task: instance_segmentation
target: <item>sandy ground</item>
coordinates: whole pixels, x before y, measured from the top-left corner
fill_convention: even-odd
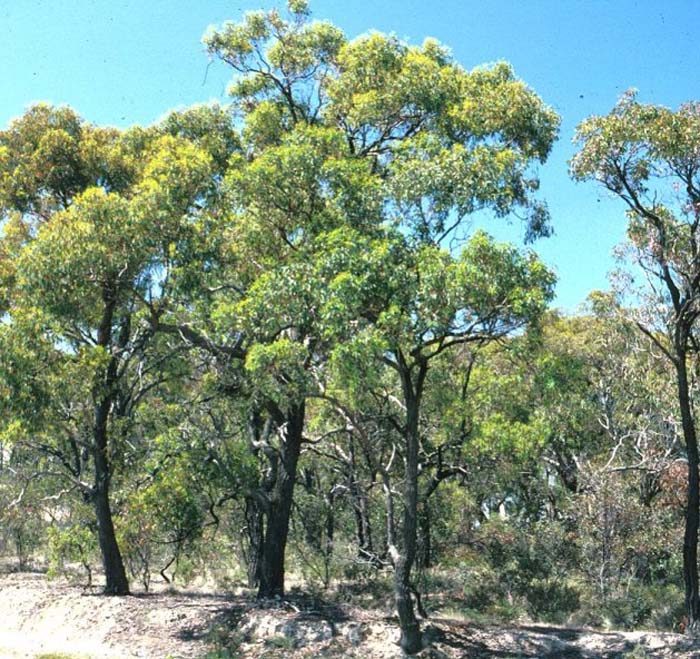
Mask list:
[[[243,597],[230,597],[199,592],[158,593],[112,598],[86,592],[61,580],[47,582],[44,575],[35,573],[0,574],[0,658],[37,657],[51,654],[78,659],[119,657],[125,659],[140,657],[177,658],[203,657],[215,647],[229,649],[218,657],[238,657],[246,659],[353,657],[357,659],[399,659],[396,625],[386,612],[326,604],[301,598],[287,602],[267,602],[262,605]],[[424,624],[430,644],[419,656],[437,659],[502,657],[559,657],[571,659],[592,659],[598,657],[628,659],[659,658],[700,659],[700,647],[679,634],[644,632],[608,632],[539,625],[482,626],[469,622],[437,617]]]
[[[86,591],[60,580],[47,581],[43,574],[18,574],[0,575],[0,657],[30,657],[50,653],[66,653],[80,657],[117,657],[128,659],[135,657],[200,657],[206,650],[205,636],[213,624],[226,621],[235,608],[227,598],[199,593],[175,594],[168,593],[142,594],[122,598],[106,597]]]

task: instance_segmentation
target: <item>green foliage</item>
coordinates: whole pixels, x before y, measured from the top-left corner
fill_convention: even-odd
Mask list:
[[[215,649],[209,651],[202,656],[202,659],[239,659],[243,656],[239,646],[243,642],[243,638],[237,636],[225,628],[215,628],[209,631],[209,636]]]
[[[227,108],[215,104],[194,106],[183,111],[173,112],[167,115],[159,127],[162,132],[181,138],[196,146],[200,151],[209,155],[217,173],[222,175],[226,170],[230,159],[241,150],[240,136],[234,127],[231,115]]]
[[[594,622],[610,629],[625,629],[632,630],[648,627],[667,630],[673,630],[683,617],[684,611],[681,589],[676,585],[649,585],[636,582],[632,582],[626,591],[606,600],[604,604],[596,610],[600,617]],[[592,606],[591,613],[595,611]]]
[[[495,519],[491,519],[476,531],[474,543],[482,548],[480,567],[470,567],[464,578],[466,606],[501,616],[510,607],[522,607],[524,613],[533,619],[561,623],[565,622],[570,614],[578,609],[580,594],[574,586],[563,579],[564,575],[571,572],[578,558],[576,547],[571,541],[573,537],[561,525],[541,523],[528,528],[519,528],[514,524]]]
[[[72,575],[76,563],[85,571],[88,587],[92,582],[93,565],[96,557],[97,547],[97,540],[95,536],[95,532],[83,523],[78,522],[64,526],[50,526],[48,537],[48,577],[55,577],[61,575],[68,576]]]
[[[31,567],[33,559],[44,544],[45,538],[46,526],[41,517],[41,508],[36,496],[27,493],[28,485],[24,484],[24,491],[5,472],[0,480],[0,555],[12,555],[16,560],[17,569],[24,570]]]
[[[131,494],[125,505],[120,526],[120,543],[133,576],[140,578],[144,588],[148,590],[153,569],[164,570],[173,563],[171,581],[179,574],[182,582],[187,583],[187,572],[186,557],[192,553],[203,533],[204,511],[193,481],[183,469],[183,465],[176,464],[158,472],[158,476],[147,486]]]
[[[640,103],[634,90],[624,94],[608,115],[590,117],[577,128],[576,141],[580,148],[570,164],[571,175],[577,180],[595,180],[622,199],[628,206],[628,237],[635,250],[634,260],[663,285],[659,289],[648,287],[639,294],[657,306],[645,323],[660,322],[661,327],[673,321],[672,317],[663,317],[663,307],[681,295],[694,298],[698,293],[693,277],[697,269],[695,255],[697,251],[696,240],[700,195],[697,183],[697,173],[700,168],[698,128],[700,124],[700,106],[694,102],[683,104],[675,112],[664,107]]]

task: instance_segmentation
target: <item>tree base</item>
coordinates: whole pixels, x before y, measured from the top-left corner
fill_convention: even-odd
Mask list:
[[[700,639],[700,620],[694,620],[688,622],[684,630],[684,634],[688,637],[694,639]]]
[[[415,627],[412,626],[405,630],[401,630],[400,646],[403,653],[409,656],[414,655],[422,651],[424,648],[423,638],[418,625],[416,623]]]

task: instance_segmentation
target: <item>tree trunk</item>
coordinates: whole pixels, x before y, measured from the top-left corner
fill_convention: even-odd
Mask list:
[[[266,525],[260,564],[258,597],[266,598],[284,595],[285,554],[297,465],[302,443],[305,412],[304,402],[291,407],[287,415],[285,424],[280,428],[281,432],[277,478],[271,495],[266,513]]]
[[[247,576],[249,588],[254,588],[259,585],[260,575],[260,567],[262,556],[264,533],[264,513],[255,497],[250,496],[246,498],[246,508],[245,512],[246,524],[246,533],[249,545],[247,555],[245,556],[247,564]]]
[[[15,542],[15,547],[18,560],[18,570],[23,573],[27,567],[27,562],[25,558],[23,538],[22,530],[19,527],[14,530]]]
[[[355,457],[355,443],[351,435],[349,444],[350,466],[350,472],[348,476],[348,485],[353,505],[353,509],[355,517],[358,554],[359,559],[377,564],[377,558],[374,551],[371,523],[369,516],[367,494],[359,480]]]
[[[326,536],[326,540],[324,548],[324,590],[329,587],[331,579],[331,566],[334,548],[335,522],[334,506],[335,504],[333,490],[326,496],[326,509],[327,507],[325,528]]]
[[[112,472],[108,454],[108,421],[114,400],[118,366],[117,358],[112,356],[105,372],[104,379],[98,378],[93,393],[93,401],[95,408],[93,433],[94,483],[91,496],[95,511],[98,530],[98,538],[105,576],[105,593],[113,595],[126,595],[130,592],[123,561],[116,538],[109,499],[109,492]],[[97,344],[109,351],[112,344],[112,326],[116,304],[114,295],[110,287],[105,287],[103,294],[104,309],[97,334]],[[128,341],[129,325],[128,319],[123,319],[118,343],[122,346]]]
[[[432,548],[431,537],[432,533],[430,515],[430,508],[427,501],[425,501],[420,516],[420,530],[421,538],[419,556],[419,567],[426,569],[432,567]]]
[[[412,594],[411,572],[416,556],[418,499],[418,471],[419,423],[420,396],[427,367],[425,364],[421,364],[415,389],[411,377],[410,369],[402,369],[401,373],[406,413],[406,422],[404,438],[405,463],[404,510],[402,535],[403,541],[402,551],[396,555],[395,566],[395,599],[401,632],[401,648],[407,654],[414,654],[422,650],[422,638],[418,621],[415,615]]]
[[[374,547],[371,523],[369,516],[367,497],[365,493],[357,492],[353,494],[353,507],[355,515],[356,529],[356,534],[358,549],[358,558],[364,561],[368,561],[375,566],[379,564]]]
[[[692,635],[700,634],[700,601],[698,583],[698,531],[700,524],[700,492],[699,461],[696,431],[690,399],[685,350],[677,350],[678,361],[676,365],[677,369],[678,390],[683,432],[688,460],[688,480],[683,553],[683,570],[685,586],[685,601],[688,620],[687,632]]]
[[[112,595],[129,595],[129,587],[122,559],[116,538],[109,501],[108,483],[96,488],[93,498],[98,528],[98,537],[105,577],[105,584],[104,593]]]

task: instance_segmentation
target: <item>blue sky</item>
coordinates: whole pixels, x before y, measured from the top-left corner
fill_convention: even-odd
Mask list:
[[[455,58],[467,68],[503,59],[562,116],[561,136],[548,162],[541,168],[542,194],[549,204],[556,236],[536,242],[535,248],[559,274],[557,305],[572,311],[593,288],[606,288],[606,272],[612,267],[611,248],[624,237],[624,208],[591,184],[575,184],[568,179],[566,163],[573,153],[571,141],[576,124],[588,115],[606,113],[625,89],[638,87],[641,100],[674,107],[683,101],[700,98],[700,51],[695,40],[698,0],[659,2],[652,0],[437,0],[430,2],[419,0],[311,0],[314,17],[333,21],[351,37],[371,29],[392,32],[414,44],[431,35],[452,48]],[[260,0],[6,0],[0,3],[0,33],[5,38],[0,53],[0,127],[37,100],[70,104],[90,121],[123,127],[136,123],[152,123],[170,109],[213,99],[224,101],[229,72],[222,66],[210,65],[199,40],[208,25],[239,19],[245,10],[271,7]],[[499,238],[521,239],[521,228],[495,220],[485,227]]]

